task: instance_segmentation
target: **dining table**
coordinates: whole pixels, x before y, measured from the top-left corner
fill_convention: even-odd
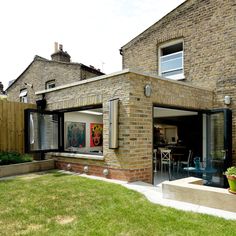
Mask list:
[[[204,184],[208,185],[212,183],[212,179],[213,173],[214,175],[217,171],[217,169],[211,167],[207,167],[203,168],[202,167],[198,168],[194,167],[190,167],[190,168],[184,170],[187,171],[190,173],[192,173],[196,175],[196,177],[201,177],[202,179],[206,181],[206,183]]]

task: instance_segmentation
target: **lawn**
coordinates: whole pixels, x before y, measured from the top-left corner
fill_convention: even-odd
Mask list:
[[[57,172],[53,172],[42,175],[36,175],[23,176],[12,179],[0,181],[0,236],[7,235],[7,236],[20,235],[64,235],[97,235],[120,235],[124,236],[131,235],[145,235],[149,236],[154,235],[221,235],[236,235],[236,222],[226,220],[212,216],[181,211],[153,204],[148,201],[145,197],[138,193],[118,185],[85,178],[74,175],[68,175]]]

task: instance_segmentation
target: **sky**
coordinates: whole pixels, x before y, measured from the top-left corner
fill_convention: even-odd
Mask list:
[[[149,27],[169,12],[186,0],[9,0],[5,1],[0,1],[0,44],[1,48],[0,65],[0,80],[4,85],[4,89],[6,89],[9,81],[16,79],[28,66],[36,55],[49,59],[54,51],[54,41],[63,45],[63,49],[70,54],[72,62],[82,63],[88,66],[92,65],[96,68],[100,68],[103,72],[107,74],[122,70],[122,58],[119,52],[120,48]]]

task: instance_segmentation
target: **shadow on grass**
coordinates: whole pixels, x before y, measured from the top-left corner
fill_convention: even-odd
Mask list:
[[[53,175],[51,176],[58,177],[62,177],[69,176],[73,175],[73,173],[69,174],[71,173],[66,173],[62,171],[56,170],[51,170],[47,172]]]
[[[70,174],[61,172],[59,170],[55,169],[46,171],[38,172],[32,172],[25,174],[20,175],[8,176],[0,178],[0,183],[3,182],[13,182],[17,180],[24,179],[31,179],[39,177],[48,175],[52,175],[54,177],[61,177],[70,176]]]
[[[15,180],[15,178],[11,177],[3,177],[5,178],[0,178],[0,184],[3,183],[7,183],[5,182],[9,183],[10,182],[14,182]]]

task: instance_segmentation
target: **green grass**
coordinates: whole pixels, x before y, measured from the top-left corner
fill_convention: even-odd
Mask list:
[[[122,235],[120,236],[135,235],[139,236],[144,235],[150,236],[155,235],[215,235],[227,235],[231,236],[236,235],[236,222],[226,220],[212,216],[181,211],[165,207],[150,203],[145,197],[136,192],[114,184],[84,178],[77,176],[67,175],[56,172],[52,172],[44,175],[32,175],[19,177],[14,179],[4,180],[0,181],[0,236],[7,235],[7,236],[20,235],[57,235],[97,235]]]

